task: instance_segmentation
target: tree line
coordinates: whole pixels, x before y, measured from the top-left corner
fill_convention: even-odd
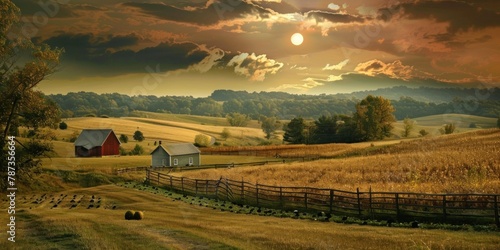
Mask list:
[[[376,140],[380,140],[390,135],[393,127],[392,123],[396,121],[394,114],[394,108],[390,101],[379,96],[376,97],[369,95],[355,105],[355,113],[351,116],[345,115],[321,116],[312,123],[308,123],[301,117],[293,118],[289,123],[284,126],[285,133],[283,139],[286,142],[294,144],[316,144],[340,142],[345,143]]]
[[[258,119],[262,116],[273,117],[280,119],[291,119],[298,116],[310,119],[316,119],[322,116],[351,115],[356,112],[354,107],[362,98],[348,97],[341,95],[296,95],[279,92],[258,92],[249,93],[245,91],[217,90],[210,97],[196,98],[189,96],[129,96],[116,93],[110,94],[98,94],[90,92],[82,92],[52,95],[47,96],[59,106],[62,118],[88,116],[109,116],[114,117],[129,116],[132,111],[142,111],[222,117],[235,113],[243,114],[252,119]],[[493,89],[487,98],[475,98],[474,96],[456,97],[450,102],[440,103],[419,101],[411,97],[403,96],[396,100],[390,100],[394,108],[394,116],[399,120],[409,117],[410,118],[449,113],[476,115],[488,117],[498,117],[500,108],[500,89]],[[433,89],[431,93],[448,91],[445,89]],[[470,93],[471,89],[466,89],[463,93]],[[392,89],[386,89],[389,94]]]

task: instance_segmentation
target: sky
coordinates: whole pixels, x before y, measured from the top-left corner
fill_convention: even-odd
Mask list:
[[[130,95],[150,95],[207,96],[217,89],[256,91],[279,91],[301,94],[334,94],[402,85],[410,87],[426,86],[435,87],[500,87],[500,1],[496,0],[397,0],[310,0],[204,0],[57,0],[15,0],[23,15],[21,34],[39,42],[65,49],[58,71],[39,84],[39,90],[49,94],[83,91],[102,93],[120,93]],[[292,44],[291,35],[301,33],[304,39],[301,45]]]

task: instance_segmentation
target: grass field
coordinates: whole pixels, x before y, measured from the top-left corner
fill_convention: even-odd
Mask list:
[[[248,182],[282,186],[305,186],[329,188],[345,190],[355,190],[359,187],[366,192],[371,186],[373,190],[381,191],[445,193],[500,193],[500,129],[491,129],[465,133],[403,141],[397,144],[387,146],[368,148],[352,152],[350,157],[306,162],[298,162],[259,167],[248,167],[229,169],[211,169],[181,173],[182,175],[193,178],[218,179],[222,176],[236,180],[243,178]],[[323,151],[334,152],[343,149],[334,144],[323,146]]]
[[[496,249],[500,243],[499,233],[432,230],[380,227],[318,222],[285,218],[238,214],[222,211],[178,201],[163,191],[154,193],[112,185],[75,189],[57,193],[47,193],[44,200],[41,193],[19,194],[16,217],[16,243],[7,242],[6,230],[0,230],[0,244],[3,249]],[[143,211],[146,217],[142,220],[124,220],[124,213],[128,210]],[[0,223],[4,225],[8,223],[7,216],[0,216]],[[94,202],[89,202],[94,195]],[[58,207],[53,206],[60,201]],[[32,203],[38,200],[40,204]]]

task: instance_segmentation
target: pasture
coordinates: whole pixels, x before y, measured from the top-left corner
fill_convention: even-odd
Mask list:
[[[329,223],[274,217],[239,214],[181,201],[183,197],[160,190],[145,189],[139,186],[135,188],[115,185],[106,185],[88,188],[81,188],[52,193],[20,194],[17,210],[16,243],[7,242],[6,230],[0,231],[0,244],[6,249],[172,249],[496,249],[500,241],[497,233],[414,229],[406,228],[375,227],[352,224]],[[143,211],[146,217],[142,220],[124,220],[124,215],[127,210]],[[0,223],[7,224],[7,216],[1,216]],[[202,199],[199,204],[211,203],[208,199]]]

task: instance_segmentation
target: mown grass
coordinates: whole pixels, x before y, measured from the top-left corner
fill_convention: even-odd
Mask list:
[[[159,190],[153,193],[135,188],[127,188],[114,185],[68,190],[60,194],[77,195],[78,199],[87,200],[93,195],[102,199],[103,206],[96,208],[77,207],[72,209],[67,208],[68,200],[61,203],[59,208],[52,208],[44,203],[36,206],[30,203],[31,193],[26,203],[20,202],[18,207],[17,236],[15,245],[8,243],[5,230],[0,231],[0,244],[6,249],[183,249],[496,249],[500,241],[497,233],[432,230],[401,228],[375,227],[350,224],[329,223],[264,216],[249,215],[232,213],[209,207],[195,205],[175,199],[165,191]],[[145,217],[142,221],[124,221],[124,214],[126,210],[144,211]],[[0,223],[7,224],[7,217],[1,216]],[[54,193],[52,197],[61,197],[59,193]],[[111,204],[117,208],[111,209]]]

